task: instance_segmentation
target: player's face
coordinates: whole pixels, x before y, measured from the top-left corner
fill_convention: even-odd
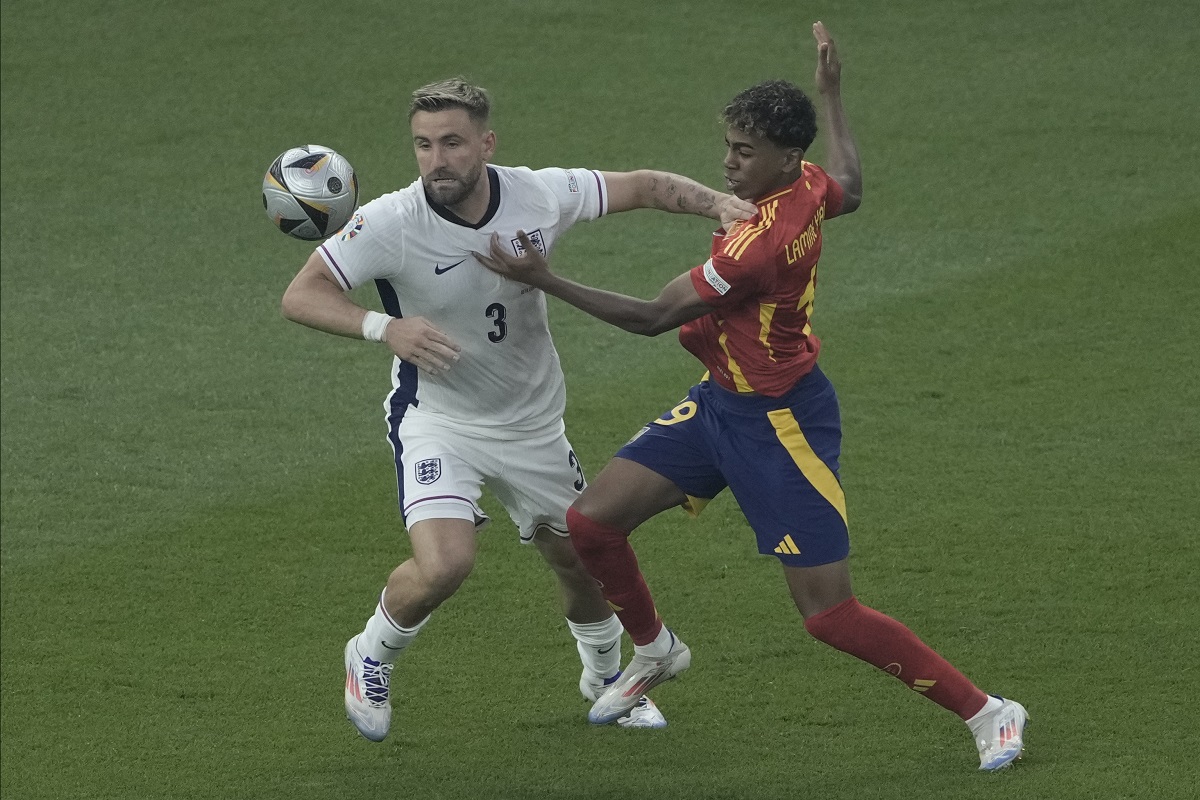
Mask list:
[[[765,196],[792,183],[796,176],[795,171],[799,166],[803,153],[796,148],[786,148],[778,146],[765,138],[729,127],[726,134],[727,151],[723,164],[728,190],[739,198],[752,201]]]
[[[495,133],[473,121],[465,110],[456,108],[435,112],[418,111],[412,116],[411,125],[416,157],[425,191],[431,199],[442,205],[453,208],[462,204],[484,187],[481,182],[484,166],[494,153]]]

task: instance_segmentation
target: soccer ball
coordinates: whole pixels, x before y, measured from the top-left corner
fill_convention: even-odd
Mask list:
[[[345,158],[330,148],[318,145],[305,145],[288,150],[275,159],[263,179],[263,205],[268,216],[282,232],[306,241],[325,239],[346,224],[358,206],[359,186],[354,170]]]

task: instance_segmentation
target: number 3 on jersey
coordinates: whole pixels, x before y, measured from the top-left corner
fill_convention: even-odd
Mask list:
[[[506,310],[505,306],[499,303],[493,303],[486,308],[485,315],[492,320],[496,330],[488,331],[488,339],[494,343],[497,343],[505,339],[507,335]]]

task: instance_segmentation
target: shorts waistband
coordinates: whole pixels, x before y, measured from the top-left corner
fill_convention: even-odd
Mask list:
[[[775,397],[759,394],[745,394],[732,391],[711,380],[700,383],[701,390],[728,412],[751,415],[759,415],[773,410],[792,407],[802,400],[805,396],[819,391],[830,383],[818,365],[814,364],[811,370],[803,376],[781,396]]]

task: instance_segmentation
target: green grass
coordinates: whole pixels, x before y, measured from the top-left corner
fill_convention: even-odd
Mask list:
[[[403,10],[397,4],[129,3],[2,6],[2,467],[0,788],[5,798],[423,797],[576,798],[1182,798],[1194,796],[1197,594],[1200,451],[1198,157],[1200,11],[1178,0],[1138,11],[1123,3],[835,3],[803,9],[777,1],[736,8],[712,2],[562,4],[513,1]],[[459,72],[493,89],[500,163],[674,170],[719,185],[721,104],[752,81],[782,75],[812,87],[811,20],[826,20],[844,52],[846,101],[866,167],[863,210],[828,226],[816,318],[824,368],[840,390],[846,433],[844,460],[858,596],[906,622],[984,688],[1018,696],[1032,712],[1027,759],[1005,775],[976,775],[970,739],[951,715],[806,636],[773,561],[759,556],[733,501],[720,497],[697,523],[670,513],[634,538],[661,611],[695,649],[694,669],[655,693],[672,724],[657,734],[587,727],[572,642],[553,600],[553,580],[494,504],[475,573],[398,666],[395,734],[379,747],[360,741],[341,717],[341,645],[363,622],[387,573],[409,550],[396,516],[380,411],[388,361],[379,348],[306,331],[278,317],[278,296],[310,250],[273,232],[259,206],[258,181],[273,156],[294,143],[330,144],[351,158],[370,198],[416,176],[402,121],[407,93],[423,82]],[[677,401],[700,370],[669,336],[640,340],[552,303],[552,323],[569,382],[568,433],[592,474],[641,423]],[[559,264],[588,281],[646,296],[706,253],[707,224],[641,211],[575,229],[559,247]]]

